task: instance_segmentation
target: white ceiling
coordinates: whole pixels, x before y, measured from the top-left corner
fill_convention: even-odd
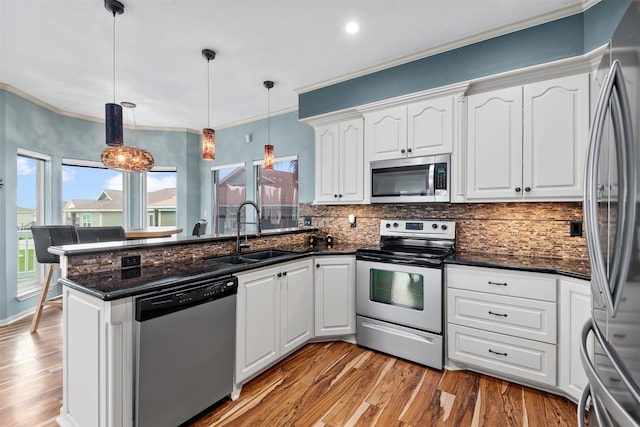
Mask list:
[[[432,52],[584,10],[582,0],[159,0],[122,0],[126,13],[116,16],[116,102],[131,101],[138,105],[135,111],[137,125],[199,129],[207,126],[207,61],[200,55],[203,48],[213,49],[218,55],[211,63],[211,125],[218,127],[265,116],[267,111],[267,91],[261,82],[274,79],[276,85],[270,92],[271,113],[297,108],[297,90],[313,87],[426,55]],[[102,119],[104,115],[104,104],[113,100],[113,17],[104,7],[103,0],[0,0],[0,82],[14,87],[62,111]],[[359,21],[361,31],[350,36],[343,29],[349,20]],[[125,122],[131,122],[133,115],[125,111]]]

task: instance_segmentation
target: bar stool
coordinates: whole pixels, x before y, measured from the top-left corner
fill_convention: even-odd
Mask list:
[[[62,308],[62,303],[57,296],[47,301],[47,295],[54,270],[60,269],[59,262],[59,256],[49,253],[47,249],[51,246],[58,246],[77,243],[77,236],[75,227],[69,225],[37,226],[35,225],[31,227],[34,240],[34,245],[37,262],[41,264],[49,264],[44,279],[38,304],[34,313],[31,328],[31,333],[35,333],[38,327],[43,308],[47,305],[52,305]]]
[[[207,220],[201,219],[196,223],[195,224],[192,233],[193,236],[199,236],[197,237],[204,235],[206,232],[207,224],[208,224]]]

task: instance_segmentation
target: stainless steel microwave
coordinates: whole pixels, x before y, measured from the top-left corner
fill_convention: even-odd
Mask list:
[[[404,158],[371,162],[371,203],[450,203],[450,154],[441,155]]]

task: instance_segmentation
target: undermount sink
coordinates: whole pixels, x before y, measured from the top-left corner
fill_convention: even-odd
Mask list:
[[[243,256],[240,256],[236,254],[231,255],[223,256],[212,258],[215,262],[225,264],[241,265],[246,264],[257,262],[257,260],[253,259],[248,259]]]
[[[293,255],[295,252],[288,251],[276,249],[267,249],[259,251],[246,253],[240,255],[241,258],[256,261],[264,260],[281,257]]]

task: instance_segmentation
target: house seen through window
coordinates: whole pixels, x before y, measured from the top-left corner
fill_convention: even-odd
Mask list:
[[[298,161],[297,156],[282,158],[275,158],[273,170],[266,170],[262,161],[256,164],[257,189],[256,199],[260,208],[261,224],[263,230],[285,229],[298,227]]]

